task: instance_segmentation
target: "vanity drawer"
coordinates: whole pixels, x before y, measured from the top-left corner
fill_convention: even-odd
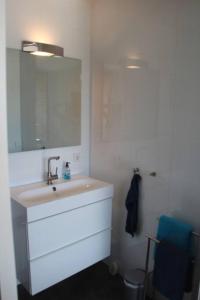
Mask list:
[[[32,261],[31,260],[30,267],[31,289],[31,294],[33,295],[64,279],[69,277],[74,274],[103,259],[110,255],[111,230],[106,230],[102,232],[84,240],[51,253],[45,256]]]
[[[39,257],[47,254],[51,252],[84,239],[105,229],[111,228],[112,203],[112,199],[107,199],[92,204],[69,211],[53,216],[33,222],[29,223],[27,227],[28,232],[29,250],[29,259],[32,260]]]

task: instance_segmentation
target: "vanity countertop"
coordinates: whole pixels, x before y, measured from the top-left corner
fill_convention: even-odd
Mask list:
[[[100,190],[104,190],[109,194],[113,194],[113,185],[90,177],[80,175],[76,175],[70,180],[59,179],[55,181],[52,185],[49,185],[45,182],[39,182],[11,188],[11,198],[16,201],[24,207],[26,208],[30,208],[34,206],[41,205],[49,202],[56,201],[63,199],[71,199],[71,198],[79,195],[83,195],[84,193],[88,193]]]

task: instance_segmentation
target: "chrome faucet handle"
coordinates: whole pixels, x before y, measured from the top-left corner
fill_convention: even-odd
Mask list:
[[[51,167],[51,160],[59,160],[60,158],[60,156],[51,156],[53,157],[49,157],[48,160],[48,166],[47,179],[47,183],[48,185],[54,183],[51,181],[58,179],[58,167],[56,167],[56,173],[54,174],[52,174]]]

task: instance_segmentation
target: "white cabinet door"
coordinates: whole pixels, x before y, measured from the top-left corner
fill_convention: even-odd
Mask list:
[[[112,199],[107,199],[102,201],[63,213],[43,219],[33,222],[29,223],[28,226],[29,255],[29,259],[32,260],[56,250],[88,237],[101,231],[106,229],[111,228],[112,202]]]
[[[31,285],[31,291],[32,295],[33,295],[64,279],[70,276],[107,257],[110,255],[111,230],[106,230],[98,234],[92,236],[82,241],[66,247],[42,257],[35,260],[31,261],[30,265]]]

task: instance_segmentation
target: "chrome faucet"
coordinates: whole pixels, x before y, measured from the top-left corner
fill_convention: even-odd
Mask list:
[[[60,158],[60,156],[51,156],[53,157],[49,157],[48,160],[48,165],[47,180],[47,184],[49,185],[53,184],[53,180],[59,179],[58,178],[58,172],[57,174],[58,168],[56,168],[56,173],[54,174],[52,174],[51,169],[51,160],[59,160]]]

